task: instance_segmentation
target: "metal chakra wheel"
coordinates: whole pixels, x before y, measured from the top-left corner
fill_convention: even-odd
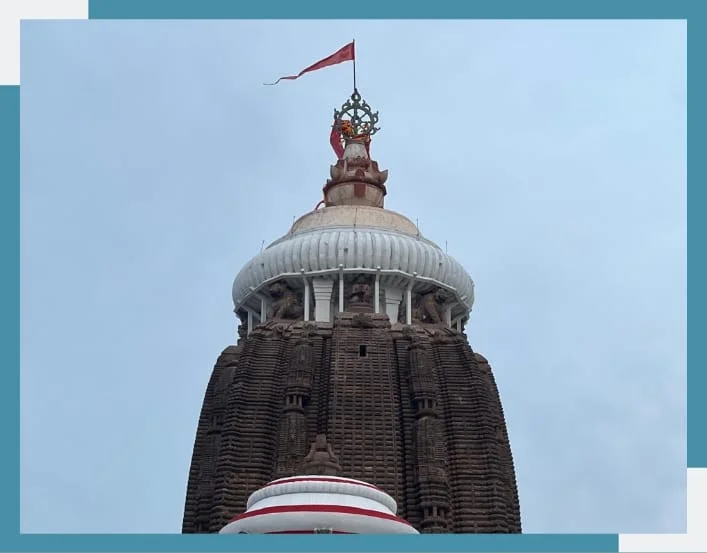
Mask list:
[[[380,130],[376,125],[379,119],[378,111],[374,112],[370,106],[355,89],[350,98],[342,105],[340,110],[334,110],[334,117],[337,122],[348,120],[350,122],[354,136],[367,135],[370,137]]]

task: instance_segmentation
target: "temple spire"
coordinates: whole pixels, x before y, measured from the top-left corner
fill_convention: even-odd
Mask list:
[[[388,175],[387,170],[381,172],[376,161],[370,158],[370,145],[372,136],[380,130],[377,126],[380,117],[361,96],[355,88],[352,95],[339,109],[334,111],[334,121],[330,141],[338,159],[337,163],[330,168],[331,177],[324,188],[324,203],[327,207],[345,205],[361,205],[383,208],[383,199],[387,192],[385,186]]]

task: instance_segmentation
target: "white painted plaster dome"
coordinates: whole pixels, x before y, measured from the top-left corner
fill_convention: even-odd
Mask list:
[[[378,207],[344,205],[335,207],[327,207],[308,213],[296,221],[286,235],[272,243],[245,265],[234,281],[232,293],[236,311],[246,304],[256,311],[259,307],[257,292],[282,277],[296,284],[302,275],[313,276],[335,275],[338,271],[380,273],[381,284],[394,285],[403,288],[413,280],[415,291],[439,286],[450,291],[456,299],[455,316],[463,316],[471,310],[474,294],[474,283],[461,264],[434,243],[422,237],[414,223],[398,213]]]
[[[291,534],[318,533],[317,529],[322,530],[326,529],[335,534],[419,534],[411,524],[396,515],[397,506],[392,497],[376,487],[363,481],[333,476],[303,475],[273,481],[253,493],[248,500],[246,512],[235,517],[221,530],[220,534],[271,534],[286,533]]]

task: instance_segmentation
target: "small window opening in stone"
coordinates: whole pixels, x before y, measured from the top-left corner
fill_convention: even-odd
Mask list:
[[[366,357],[367,355],[367,346],[365,345],[359,345],[359,357]]]

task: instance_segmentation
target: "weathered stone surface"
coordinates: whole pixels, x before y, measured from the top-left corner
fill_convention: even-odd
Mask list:
[[[219,357],[208,385],[197,432],[187,493],[183,526],[183,533],[217,532],[234,516],[244,512],[248,495],[272,479],[301,472],[305,467],[371,482],[395,497],[401,515],[422,532],[487,533],[520,533],[520,513],[513,461],[498,391],[487,359],[473,352],[462,333],[417,325],[392,328],[385,315],[343,314],[331,324],[314,326],[300,322],[284,327],[263,325],[237,346],[227,348]]]
[[[304,313],[304,309],[298,296],[283,280],[272,284],[269,288],[270,295],[273,301],[270,310],[269,317],[275,319],[292,319],[296,320],[302,318]]]

